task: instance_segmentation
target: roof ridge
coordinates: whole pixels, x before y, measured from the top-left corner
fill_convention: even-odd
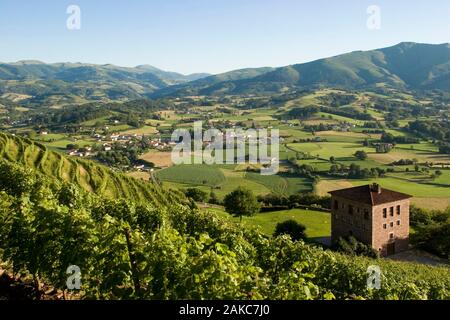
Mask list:
[[[412,196],[407,194],[392,190],[384,188],[380,186],[378,190],[382,192],[375,192],[372,187],[372,185],[363,185],[361,186],[357,186],[345,189],[335,190],[328,193],[339,196],[352,200],[363,202],[369,205],[374,206],[380,205],[380,204],[398,201],[405,199],[412,198]]]

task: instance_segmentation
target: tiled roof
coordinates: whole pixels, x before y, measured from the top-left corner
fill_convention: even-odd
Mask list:
[[[378,185],[374,184],[375,185],[368,185],[345,189],[338,190],[330,192],[329,193],[334,196],[338,196],[347,199],[371,205],[374,206],[394,202],[411,198],[412,196],[402,193],[382,188]]]

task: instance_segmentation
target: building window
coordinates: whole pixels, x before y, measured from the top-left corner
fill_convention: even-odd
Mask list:
[[[395,227],[394,226],[394,222],[391,222],[390,225],[391,228]]]
[[[365,220],[369,220],[369,213],[367,209],[364,209],[364,218]]]
[[[351,205],[349,205],[348,210],[348,214],[353,215],[353,206]]]
[[[389,239],[394,239],[394,233],[390,233],[389,235]]]
[[[399,226],[401,225],[401,221],[399,219],[397,222],[398,227]]]
[[[394,215],[394,207],[390,207],[390,216],[393,217]]]
[[[383,224],[383,229],[387,229],[387,224]]]
[[[383,211],[383,218],[387,218],[387,208],[384,208]]]
[[[337,200],[335,200],[334,203],[334,209],[337,209],[335,210],[339,209],[339,205]]]
[[[397,205],[397,215],[400,215],[401,213],[401,206],[399,205]]]

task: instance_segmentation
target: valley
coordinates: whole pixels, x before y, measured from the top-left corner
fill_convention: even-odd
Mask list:
[[[302,94],[291,100],[275,102],[279,97],[254,97],[249,101],[245,101],[245,97],[235,96],[225,98],[205,97],[176,98],[164,101],[161,106],[141,106],[139,101],[134,102],[141,110],[133,113],[131,103],[126,107],[110,107],[111,112],[100,112],[99,117],[70,123],[73,133],[57,126],[31,125],[6,129],[13,134],[26,135],[33,131],[33,139],[58,152],[73,153],[74,146],[82,149],[86,147],[100,151],[123,148],[127,145],[134,147],[137,153],[135,164],[125,162],[118,165],[110,164],[117,170],[126,172],[143,171],[147,180],[152,175],[168,186],[177,188],[196,187],[208,192],[215,191],[221,199],[229,192],[231,186],[246,186],[252,188],[258,196],[273,193],[287,196],[305,190],[323,195],[339,186],[359,185],[375,181],[387,187],[396,186],[400,191],[412,194],[416,204],[426,203],[428,199],[434,199],[426,205],[438,209],[444,209],[449,203],[446,199],[450,198],[450,155],[439,152],[442,142],[433,137],[410,129],[410,123],[440,123],[447,127],[449,112],[444,100],[437,96],[418,97],[409,92],[402,101],[400,93],[393,92],[391,96],[365,91],[361,92],[325,89]],[[280,130],[280,173],[272,177],[262,177],[249,171],[246,165],[193,165],[179,170],[171,164],[171,152],[170,130],[193,127],[193,121],[202,121],[205,128],[232,129],[238,127],[245,128],[276,128]],[[348,168],[353,165],[363,171],[359,176],[348,178]],[[338,100],[348,100],[351,96],[351,103],[332,107]],[[358,151],[364,151],[366,159],[359,159],[354,155]],[[422,110],[415,109],[425,99],[428,106]],[[380,101],[397,106],[386,108]],[[303,108],[313,110],[304,114],[300,112]],[[86,157],[94,157],[96,151],[91,151]],[[260,100],[261,106],[253,107],[254,102]],[[381,146],[389,146],[389,150],[378,150]],[[411,113],[411,108],[423,114]],[[142,164],[136,164],[139,159],[145,160]],[[352,118],[352,111],[357,115]]]
[[[450,46],[402,43],[393,47],[344,55],[286,67],[245,69],[214,75],[201,73],[186,76],[146,66],[124,68],[111,65],[72,64],[45,64],[34,60],[0,65],[0,220],[0,268],[23,273],[26,279],[33,282],[39,297],[39,280],[65,292],[60,269],[69,262],[86,265],[87,285],[80,297],[93,299],[448,299],[449,269],[446,265],[438,267],[381,259],[379,253],[358,243],[331,244],[332,208],[329,192],[366,185],[411,195],[411,235],[413,246],[449,261],[448,232],[450,200],[450,94],[448,90]],[[238,163],[237,148],[220,142],[224,149],[234,154],[234,163],[206,163],[174,164],[173,151],[181,140],[171,138],[176,129],[185,129],[189,137],[194,135],[194,123],[201,123],[203,130],[279,130],[279,153],[261,155],[257,159],[279,164],[279,170],[273,175],[261,175],[268,164],[250,163],[250,134],[244,138],[244,163]],[[363,279],[374,258],[392,284],[379,291],[368,290]],[[203,141],[199,150],[189,145],[188,159],[199,159],[212,141]],[[236,201],[240,212],[233,211],[229,204],[236,195],[247,199]],[[425,52],[432,58],[419,65],[412,63]],[[84,250],[65,238],[68,234],[82,243]],[[33,241],[19,242],[29,236]],[[35,251],[42,256],[30,256]]]

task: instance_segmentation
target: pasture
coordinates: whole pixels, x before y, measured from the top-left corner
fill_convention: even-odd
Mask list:
[[[329,213],[311,210],[295,209],[290,210],[278,211],[274,212],[260,213],[252,217],[244,217],[242,223],[247,226],[260,229],[263,233],[269,236],[272,236],[278,223],[288,220],[294,220],[302,224],[306,227],[306,234],[309,239],[312,240],[320,238],[329,237],[331,233],[331,216]],[[234,218],[223,210],[224,209],[210,208],[205,210],[214,212],[223,217],[239,223],[239,218]]]

